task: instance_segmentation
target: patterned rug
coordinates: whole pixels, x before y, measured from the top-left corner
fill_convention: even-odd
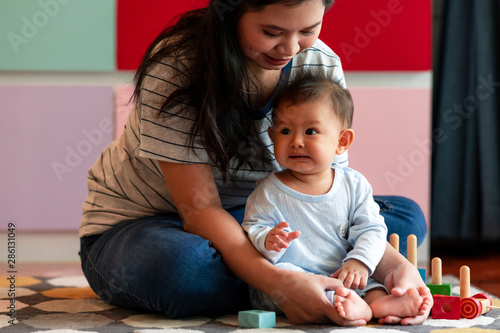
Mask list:
[[[0,332],[123,332],[146,333],[166,332],[183,333],[218,332],[230,332],[263,333],[267,332],[290,333],[315,332],[337,332],[349,330],[358,333],[391,333],[414,332],[453,333],[463,332],[478,333],[500,332],[500,310],[493,310],[472,320],[438,320],[430,318],[422,325],[414,326],[384,326],[373,323],[361,328],[345,328],[329,325],[307,325],[293,326],[283,317],[278,317],[276,327],[271,329],[249,329],[239,327],[237,315],[214,318],[190,318],[182,320],[174,320],[152,313],[143,313],[112,306],[99,299],[82,276],[68,276],[53,278],[16,276],[14,291],[8,276],[1,276],[0,281],[1,298],[0,303]],[[458,279],[447,275],[443,281],[453,283],[453,294],[459,295]],[[500,306],[500,299],[493,298],[494,305]],[[481,291],[471,287],[471,295]],[[12,304],[15,304],[15,313],[12,312]]]

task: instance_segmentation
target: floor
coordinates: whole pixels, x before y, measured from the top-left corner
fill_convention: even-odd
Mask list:
[[[439,257],[442,261],[442,271],[443,275],[447,274],[451,274],[458,277],[460,268],[464,265],[470,266],[470,278],[471,284],[495,296],[500,297],[500,248],[493,248],[485,249],[484,246],[475,251],[471,251],[469,247],[465,246],[458,249],[449,248],[445,249],[441,248],[432,248],[431,253],[432,257]],[[481,247],[476,244],[475,247]]]

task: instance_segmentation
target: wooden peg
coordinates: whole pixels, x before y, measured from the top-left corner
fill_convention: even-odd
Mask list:
[[[390,235],[390,243],[391,245],[395,250],[399,252],[399,235],[395,233],[394,233]]]
[[[431,270],[432,278],[432,284],[437,285],[441,285],[442,283],[442,262],[440,258],[436,257],[432,259],[432,272]]]
[[[465,265],[460,268],[460,295],[461,299],[468,298],[470,297],[470,270],[468,266]]]
[[[417,239],[415,235],[412,234],[407,237],[407,258],[416,268],[417,266]]]

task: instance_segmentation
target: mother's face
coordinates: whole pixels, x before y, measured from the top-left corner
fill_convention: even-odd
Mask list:
[[[325,7],[322,0],[310,0],[294,6],[288,6],[281,4],[268,5],[258,12],[248,12],[242,15],[237,27],[238,31],[239,45],[247,63],[251,68],[269,70],[280,70],[297,54],[314,44],[320,32],[323,18],[325,11]]]

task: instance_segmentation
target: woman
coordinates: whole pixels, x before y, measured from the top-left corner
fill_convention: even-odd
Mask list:
[[[345,86],[339,58],[318,39],[324,13],[334,0],[256,0],[234,1],[212,0],[207,8],[187,13],[172,27],[162,32],[148,50],[136,76],[136,106],[130,116],[123,135],[109,146],[89,172],[88,182],[89,192],[84,208],[80,230],[82,266],[90,285],[99,296],[111,303],[131,308],[145,308],[161,312],[170,317],[221,315],[248,308],[248,284],[277,300],[291,323],[324,322],[333,321],[341,325],[359,325],[363,322],[342,320],[324,297],[324,289],[334,289],[340,285],[337,279],[276,269],[256,251],[240,227],[245,202],[258,180],[269,172],[280,168],[274,159],[267,131],[270,121],[269,102],[278,87],[298,72],[312,67],[336,78]],[[425,287],[412,266],[389,246],[374,276],[401,295],[410,287]],[[420,317],[402,319],[404,324],[418,323],[426,318]],[[400,322],[400,318],[388,317],[385,322]],[[345,163],[348,157],[344,156],[335,163]],[[395,223],[403,223],[406,219],[400,218]]]

